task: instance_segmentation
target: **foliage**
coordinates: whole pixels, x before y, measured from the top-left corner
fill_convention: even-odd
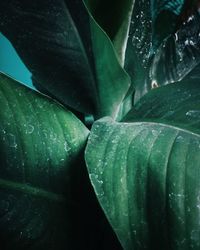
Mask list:
[[[36,0],[31,2],[26,0],[0,0],[0,30],[12,43],[32,74],[32,80],[39,92],[31,90],[2,73],[0,77],[0,237],[1,249],[6,250],[84,249],[91,250],[123,249],[128,250],[158,249],[187,250],[200,248],[200,122],[199,50],[200,46],[198,1],[140,0],[95,1],[89,0]]]

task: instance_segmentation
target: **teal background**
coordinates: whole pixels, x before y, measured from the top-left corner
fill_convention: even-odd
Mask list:
[[[5,73],[9,75],[13,78],[32,88],[33,88],[32,82],[31,79],[31,74],[25,66],[18,55],[10,42],[0,33],[0,71]]]

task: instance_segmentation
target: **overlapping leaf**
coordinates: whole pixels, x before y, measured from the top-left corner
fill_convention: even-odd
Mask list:
[[[165,38],[174,33],[177,27],[177,23],[179,22],[179,16],[182,10],[185,1],[183,0],[153,0],[152,3],[151,7],[153,27],[152,33],[152,37],[153,49],[155,51]]]
[[[88,134],[88,130],[85,127],[74,115],[50,99],[35,92],[10,79],[7,76],[0,74],[0,103],[1,107],[0,116],[0,245],[2,250],[11,250],[15,249],[26,250],[34,250],[38,249],[43,250],[50,249],[54,250],[75,249],[104,249],[104,240],[118,249],[118,243],[115,239],[110,229],[101,212],[91,189],[83,159],[83,152]]]
[[[129,0],[121,1],[123,0],[113,1],[98,0],[94,1],[92,0],[88,0],[84,2],[86,2],[91,12],[95,19],[98,23],[108,35],[112,41],[114,46],[122,65],[124,64],[126,47],[131,19],[133,7],[135,2],[135,0]]]
[[[196,9],[195,12],[191,14],[179,28],[177,31],[164,40],[157,51],[153,60],[150,72],[151,78],[154,82],[155,80],[158,85],[164,85],[179,81],[183,79],[188,79],[199,78],[200,47],[200,41],[199,37],[200,31],[199,27],[200,21],[200,16]]]
[[[104,118],[96,122],[92,128],[86,152],[86,160],[91,181],[96,194],[103,209],[114,229],[124,249],[130,250],[135,249],[139,250],[146,249],[167,249],[181,250],[200,249],[200,227],[199,223],[200,213],[199,201],[200,193],[200,185],[199,181],[200,171],[200,141],[199,118],[200,110],[199,87],[197,83],[190,84],[190,91],[186,82],[183,87],[182,83],[169,86],[152,91],[136,107],[136,111],[132,111],[126,118],[126,122],[118,123],[108,118]]]
[[[177,70],[172,67],[170,62],[166,57],[161,63],[162,57],[157,64],[157,58],[160,52],[156,52],[158,48],[165,38],[170,35],[174,34],[176,29],[178,20],[184,1],[180,0],[173,1],[157,0],[152,1],[135,1],[135,2],[130,29],[128,43],[126,53],[125,68],[131,77],[136,90],[135,95],[135,103],[144,95],[153,88],[165,84],[161,81],[155,81],[157,78],[153,76],[152,71],[157,71],[156,67],[163,63],[167,67],[171,67],[172,70]],[[167,57],[170,49],[168,48],[164,49]],[[169,72],[161,72],[163,78]],[[174,56],[173,52],[170,51],[171,58]],[[157,66],[152,66],[152,62],[154,57],[154,64]]]
[[[82,112],[92,114],[96,116],[108,115],[115,116],[129,88],[129,79],[127,75],[121,67],[111,43],[107,37],[90,16],[85,7],[82,0],[54,0],[36,1],[32,2],[28,1],[15,0],[3,1],[0,4],[0,29],[12,43],[27,66],[32,73],[35,86],[42,91],[54,97],[62,103]]]
[[[176,83],[155,89],[143,97],[127,115],[123,120],[123,122],[146,121],[158,121],[167,124],[173,124],[176,126],[181,126],[182,128],[191,130],[194,132],[199,133],[200,113],[200,99],[199,82],[195,80],[189,82],[185,81],[178,83]]]

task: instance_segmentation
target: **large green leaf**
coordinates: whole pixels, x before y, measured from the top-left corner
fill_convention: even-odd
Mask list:
[[[162,94],[159,89],[146,96],[131,114],[127,117],[126,122],[118,123],[109,118],[104,118],[94,123],[89,139],[85,156],[91,181],[99,201],[106,215],[117,235],[124,249],[129,250],[136,249],[140,250],[145,249],[188,250],[193,249],[197,250],[200,246],[200,165],[200,135],[199,124],[200,104],[198,84],[189,85],[185,84],[185,90],[180,83],[164,88]],[[158,106],[154,99],[158,100],[159,96]],[[128,117],[133,121],[128,122]],[[172,98],[176,97],[176,101]]]
[[[117,52],[119,58],[122,65],[124,64],[124,60],[129,30],[131,20],[132,12],[135,0],[119,0],[115,1],[97,0],[86,0],[87,5],[95,19],[98,23],[108,35],[112,41],[115,48]]]
[[[141,99],[127,115],[127,116],[123,118],[123,122],[146,121],[158,121],[167,124],[173,124],[176,126],[181,126],[182,128],[189,129],[195,132],[199,133],[200,115],[200,89],[199,82],[195,80],[189,81],[184,81],[177,83],[172,84],[155,89],[151,91]]]
[[[95,60],[99,62],[95,69],[98,71],[96,78],[99,83],[102,83],[97,86],[98,100],[96,117],[102,117],[109,114],[114,118],[116,118],[119,112],[120,108],[130,89],[131,89],[129,76],[122,69],[120,65],[115,56],[113,56],[114,52],[114,48],[112,46],[111,42],[106,37],[106,34],[102,32],[102,30],[96,25],[94,21],[91,21],[90,26],[91,24],[92,39],[94,52],[94,56]],[[101,47],[103,43],[103,48]]]
[[[119,60],[122,67],[124,67],[125,60],[125,56],[127,45],[129,31],[132,14],[133,7],[136,0],[128,0],[124,1],[120,0],[116,1],[104,1],[94,0],[96,1],[90,0],[85,0],[86,4],[93,16],[96,21],[106,33],[108,35],[112,42],[116,52]],[[116,118],[116,120],[120,120],[133,106],[133,96],[134,88],[132,83],[127,94],[123,100],[118,111]],[[110,92],[110,97],[108,98],[113,98],[114,93]],[[97,57],[101,56],[101,50]]]
[[[183,80],[189,79],[199,78],[200,48],[200,35],[199,37],[200,30],[199,26],[200,22],[200,15],[195,8],[195,12],[190,15],[180,26],[178,30],[169,36],[162,42],[160,46],[156,52],[154,57],[152,61],[150,72],[150,76],[151,80],[155,82],[158,86],[172,83]]]
[[[135,100],[137,100],[143,95],[147,92],[147,88],[148,82],[147,83],[150,53],[152,44],[152,32],[151,9],[151,5],[150,0],[142,1],[136,0],[134,6],[132,14],[131,22],[130,26],[129,35],[125,57],[125,68],[131,77],[133,83],[135,88]]]
[[[153,88],[157,86],[160,82],[157,83],[152,77],[150,73],[150,69],[154,55],[158,48],[165,38],[174,33],[177,24],[178,14],[179,16],[184,0],[148,0],[144,1],[136,0],[135,2],[131,20],[129,35],[125,59],[125,68],[131,77],[133,83],[135,88],[135,103],[145,94]],[[168,50],[166,48],[166,56]],[[169,62],[166,63],[170,66]]]
[[[155,51],[165,38],[175,32],[175,31],[177,27],[177,23],[185,0],[152,0],[152,4],[151,8],[152,16],[153,27],[152,36],[153,50]]]
[[[33,91],[2,74],[0,74],[0,104],[1,108],[0,115],[0,245],[2,250],[11,250],[15,249],[26,250],[43,250],[50,249],[54,250],[75,249],[97,249],[101,250],[113,244],[118,249],[118,243],[104,218],[91,189],[83,159],[83,152],[89,131],[85,127],[74,115],[52,100]]]
[[[23,60],[33,75],[33,81],[36,87],[45,93],[54,97],[62,103],[82,112],[92,114],[96,116],[108,115],[115,116],[118,110],[120,104],[123,100],[129,88],[129,78],[120,65],[111,42],[105,34],[89,14],[82,0],[47,0],[43,1],[7,0],[0,1],[0,29],[4,34],[12,43]]]

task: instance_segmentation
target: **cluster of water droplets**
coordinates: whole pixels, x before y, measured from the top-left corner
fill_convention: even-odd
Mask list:
[[[131,26],[130,28],[131,32],[130,34],[132,45],[135,49],[136,53],[142,64],[145,68],[147,67],[150,51],[151,45],[151,34],[150,32],[151,28],[150,7],[150,2],[148,1],[140,1],[139,3],[135,3],[139,6],[135,6],[136,11],[137,12],[133,13],[134,17],[131,22]]]

